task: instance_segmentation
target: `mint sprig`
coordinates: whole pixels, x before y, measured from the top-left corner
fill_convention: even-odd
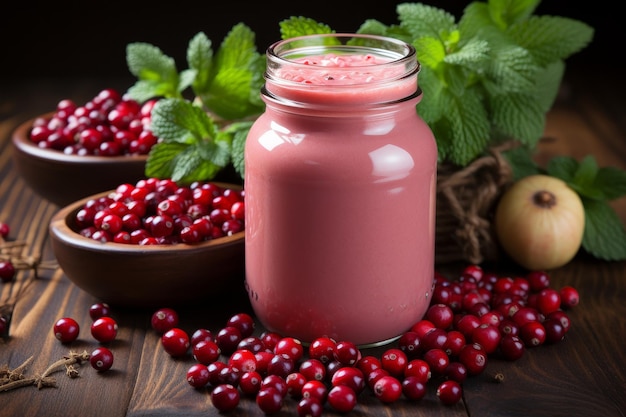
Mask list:
[[[192,86],[195,94],[206,109],[226,120],[235,120],[258,115],[263,111],[264,107],[259,94],[263,82],[262,75],[265,68],[265,57],[256,51],[254,34],[245,24],[237,24],[230,31],[213,57],[207,56],[210,50],[200,47],[195,47],[194,41],[199,37],[204,38],[204,33],[197,35],[191,43],[188,52],[188,58],[191,68],[196,70],[197,74]]]
[[[259,92],[263,82],[262,76],[265,65],[265,57],[256,51],[255,36],[249,27],[241,23],[234,26],[224,39],[217,52],[213,51],[211,41],[202,31],[195,35],[188,44],[187,53],[188,68],[179,73],[173,58],[166,55],[156,46],[145,43],[132,43],[127,46],[126,59],[130,72],[138,78],[135,84],[128,89],[127,94],[140,103],[152,98],[184,98],[184,93],[191,87],[192,99],[206,111],[214,116],[228,121],[257,116],[265,109],[259,96]]]
[[[213,178],[231,162],[243,178],[243,149],[241,137],[245,138],[253,120],[265,109],[259,93],[262,85],[266,59],[256,51],[254,34],[245,24],[234,25],[216,52],[212,49],[212,41],[201,31],[189,41],[186,55],[188,68],[179,72],[173,59],[165,54],[156,46],[141,42],[128,44],[126,58],[130,72],[138,79],[128,90],[126,95],[140,102],[155,98],[161,99],[152,111],[151,128],[160,141],[150,152],[145,171],[146,176],[168,178],[184,183]],[[231,147],[235,139],[237,146]]]
[[[376,21],[366,21],[358,32],[398,37],[415,45],[422,68],[419,80],[425,95],[417,110],[434,132],[438,145],[440,161],[465,166],[484,153],[488,147],[508,138],[516,139],[529,148],[534,148],[544,129],[546,112],[552,105],[562,78],[565,59],[586,46],[593,37],[594,30],[584,23],[566,18],[532,15],[540,0],[491,0],[487,2],[474,1],[467,6],[459,21],[444,10],[419,3],[402,3],[397,6],[399,24],[386,26]]]
[[[225,131],[220,130],[211,117],[199,107],[184,99],[177,98],[161,99],[155,105],[151,113],[151,126],[153,133],[161,140],[150,150],[150,156],[146,164],[146,177],[170,178],[175,181],[183,183],[189,183],[200,178],[213,178],[216,174],[230,163],[230,149],[232,141],[232,135]]]
[[[626,230],[609,202],[626,195],[626,172],[613,167],[599,167],[592,156],[588,156],[578,163],[574,158],[561,156],[552,159],[547,166],[547,173],[563,180],[581,197],[585,211],[585,227],[582,245],[585,250],[597,258],[607,260],[626,260]]]

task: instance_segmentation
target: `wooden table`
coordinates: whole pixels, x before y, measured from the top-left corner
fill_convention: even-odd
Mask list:
[[[574,285],[581,293],[581,303],[571,314],[573,326],[563,342],[530,350],[517,362],[490,360],[487,372],[464,382],[464,401],[454,406],[440,405],[432,386],[426,398],[416,403],[403,400],[388,406],[382,405],[369,392],[364,392],[353,414],[363,416],[600,416],[626,416],[626,262],[603,262],[581,254],[565,267],[551,272],[553,286]],[[194,362],[192,358],[173,360],[161,348],[158,337],[150,328],[151,310],[114,309],[120,328],[117,339],[111,346],[115,356],[113,369],[99,374],[88,365],[79,367],[79,377],[72,379],[59,372],[55,373],[56,388],[25,387],[0,393],[0,416],[96,417],[147,416],[218,416],[218,412],[211,404],[206,390],[191,388],[185,378],[187,368]],[[0,303],[12,312],[9,335],[0,340],[0,364],[13,369],[34,356],[24,373],[29,375],[40,373],[50,364],[68,354],[70,349],[92,351],[97,345],[88,333],[88,309],[97,300],[72,284],[60,269],[39,269],[37,276],[31,271],[20,272],[14,284],[0,284]],[[0,96],[0,220],[11,225],[11,239],[27,242],[22,254],[49,263],[55,261],[47,237],[48,221],[58,208],[41,199],[26,186],[14,170],[9,139],[12,130],[21,122],[33,116],[52,110],[58,100],[68,97],[84,101],[104,87],[127,88],[131,80],[74,80],[70,82],[30,80],[26,82],[2,86]],[[579,158],[592,153],[601,166],[612,165],[626,170],[626,107],[618,71],[584,68],[594,74],[572,71],[567,73],[562,96],[548,116],[545,139],[536,158],[544,162],[552,155],[569,155]],[[223,305],[194,306],[180,311],[181,327],[191,330],[201,327],[218,330],[230,315],[250,309],[243,292],[225,300]],[[60,344],[52,334],[53,323],[62,316],[72,316],[82,323],[83,329],[79,340],[69,346]],[[264,414],[247,398],[232,415],[260,416]],[[622,220],[626,224],[626,201],[622,199],[613,204]],[[295,402],[288,401],[278,416],[296,415]],[[489,376],[498,371],[506,377],[502,383],[493,383]],[[456,265],[447,265],[440,268],[459,272]],[[512,266],[498,265],[505,271]],[[336,415],[327,409],[325,415]]]

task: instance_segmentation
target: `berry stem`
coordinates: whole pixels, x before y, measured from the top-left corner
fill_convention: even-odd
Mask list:
[[[61,368],[62,366],[66,367],[66,374],[71,377],[75,377],[78,376],[78,371],[72,366],[75,364],[79,364],[84,361],[88,361],[90,356],[88,352],[84,351],[80,354],[70,350],[69,356],[64,357],[50,365],[43,373],[41,376],[42,379]]]
[[[50,365],[41,375],[36,375],[25,377],[23,372],[31,361],[33,360],[33,356],[29,357],[26,361],[13,370],[11,370],[6,366],[0,367],[0,392],[5,392],[22,387],[34,385],[39,389],[46,387],[56,387],[56,379],[48,375],[64,367],[66,368],[66,375],[72,378],[78,377],[78,371],[74,365],[89,360],[90,354],[86,351],[79,353],[70,351],[69,356],[64,357]]]

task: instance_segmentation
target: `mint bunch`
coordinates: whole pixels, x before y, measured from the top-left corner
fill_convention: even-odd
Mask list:
[[[265,68],[265,57],[256,51],[254,34],[245,24],[238,24],[232,28],[215,53],[211,41],[202,31],[189,41],[187,52],[188,68],[179,72],[173,59],[151,44],[138,42],[129,44],[126,51],[126,58],[129,70],[138,80],[126,93],[140,103],[153,98],[161,98],[152,111],[152,131],[162,140],[151,150],[146,167],[146,176],[172,179],[181,183],[211,179],[231,162],[243,177],[243,156],[233,156],[233,144],[237,143],[236,149],[240,150],[253,120],[264,110],[264,104],[260,98],[259,92],[263,82],[262,75]]]
[[[503,140],[514,139],[531,149],[535,147],[544,130],[546,113],[553,105],[564,71],[564,60],[587,45],[593,37],[593,29],[582,22],[562,17],[532,15],[541,0],[491,0],[471,2],[465,9],[459,21],[445,10],[419,3],[404,3],[397,6],[399,24],[388,26],[376,20],[366,20],[358,32],[394,37],[412,44],[416,47],[422,68],[419,76],[424,98],[416,109],[433,131],[437,140],[440,162],[447,162],[463,167],[484,153],[487,148]]]

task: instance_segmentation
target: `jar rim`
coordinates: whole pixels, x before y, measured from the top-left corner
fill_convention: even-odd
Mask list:
[[[310,56],[338,53],[342,55],[370,54],[380,58],[385,58],[384,62],[374,64],[377,68],[407,65],[407,73],[420,71],[420,64],[416,56],[416,50],[414,46],[399,39],[379,35],[352,33],[327,33],[325,34],[313,34],[284,39],[276,42],[269,46],[266,51],[267,65],[266,77],[272,77],[273,71],[282,66],[287,65],[296,68],[310,68],[312,67],[297,60]],[[372,63],[361,65],[351,65],[345,71],[361,69],[365,67],[372,68]]]

